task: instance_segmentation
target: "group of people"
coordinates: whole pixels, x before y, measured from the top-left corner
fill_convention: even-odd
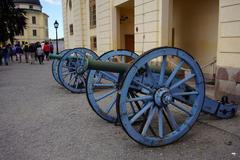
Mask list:
[[[44,58],[45,57],[48,62],[49,58],[49,54],[52,53],[53,53],[54,49],[52,42],[49,43],[47,40],[46,42],[39,43],[41,42],[32,43],[28,44],[28,42],[25,42],[21,47],[20,43],[18,43],[14,45],[9,44],[1,46],[0,47],[0,65],[4,65],[2,64],[8,65],[10,61],[13,62],[14,60],[13,56],[14,57],[16,57],[15,60],[18,61],[20,62],[18,63],[22,63],[22,56],[26,57],[25,58],[25,61],[26,63],[35,64],[36,60],[37,62],[38,60],[39,64],[43,64]]]

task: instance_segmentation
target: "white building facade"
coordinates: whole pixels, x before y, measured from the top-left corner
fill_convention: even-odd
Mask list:
[[[65,48],[85,47],[90,48],[100,54],[113,49],[126,49],[134,51],[139,54],[156,47],[165,46],[172,46],[181,48],[189,52],[200,64],[206,77],[215,78],[215,95],[217,99],[224,95],[229,95],[231,100],[240,102],[240,0],[148,0],[62,0],[64,23],[64,30]]]

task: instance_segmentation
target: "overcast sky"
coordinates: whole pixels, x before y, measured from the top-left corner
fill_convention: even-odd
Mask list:
[[[47,14],[48,14],[49,18],[48,20],[49,38],[54,39],[55,39],[56,35],[55,28],[54,29],[54,24],[55,20],[57,20],[59,24],[58,33],[58,38],[62,38],[63,36],[63,24],[62,11],[62,7],[61,0],[40,0],[41,3],[43,8],[42,11]]]

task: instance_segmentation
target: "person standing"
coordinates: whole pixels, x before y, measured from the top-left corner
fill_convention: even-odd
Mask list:
[[[11,60],[12,63],[13,61],[13,54],[12,45],[9,43],[7,47],[9,57]]]
[[[16,61],[18,61],[17,52],[16,54],[16,50],[17,46],[16,48],[17,44],[15,44],[15,46],[14,44],[12,48],[13,54],[16,58]]]
[[[25,62],[28,63],[29,59],[29,47],[28,42],[25,42],[23,49],[25,57]]]
[[[35,55],[36,49],[34,44],[32,42],[29,46],[29,51],[31,60],[31,64],[35,64]]]
[[[44,57],[42,48],[40,43],[37,43],[36,48],[36,52],[39,62],[39,64],[43,64],[43,61]]]
[[[2,64],[2,57],[3,59],[2,47],[0,45],[0,67]]]
[[[19,60],[19,63],[23,62],[22,61],[22,57],[21,59],[23,52],[23,51],[19,43],[18,43],[16,47],[16,53]]]
[[[8,65],[9,62],[8,61],[9,58],[7,46],[5,45],[4,44],[2,51],[5,65]]]
[[[49,61],[49,57],[50,47],[48,42],[45,42],[43,49],[44,53],[46,57],[46,60]]]
[[[51,41],[49,45],[50,49],[50,53],[53,54],[54,48],[53,44],[52,43]]]
[[[45,42],[43,40],[41,43],[42,51],[44,48],[44,46]]]

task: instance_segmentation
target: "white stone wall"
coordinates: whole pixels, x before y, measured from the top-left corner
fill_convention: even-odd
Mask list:
[[[229,66],[233,67],[240,68],[240,0],[220,0],[219,31],[218,51],[217,58],[217,65],[220,66],[224,66],[229,67]]]
[[[19,3],[15,3],[16,7],[19,8],[26,9],[30,9],[29,5],[30,7],[30,5],[34,7],[31,9],[36,10],[42,11],[40,10],[42,10],[41,6],[33,4]]]
[[[111,23],[112,19],[112,15],[111,13],[113,5],[111,0],[96,0],[96,6],[97,22],[97,26],[96,30],[97,34],[97,52],[99,53],[103,53],[112,49],[112,25]]]
[[[27,24],[25,29],[24,30],[24,35],[22,36],[16,36],[14,37],[18,40],[15,40],[21,42],[24,41],[30,43],[34,43],[38,41],[40,42],[46,40],[48,40],[48,24],[47,19],[48,21],[48,15],[38,10],[31,10],[27,9],[25,10],[27,19],[26,22]],[[36,18],[36,24],[32,24],[32,17],[35,16]],[[33,36],[33,30],[35,30],[37,31],[37,35],[35,36]],[[25,7],[29,5],[26,4],[22,4],[26,6]],[[35,6],[37,6],[36,4]],[[23,7],[25,6],[21,6]]]

